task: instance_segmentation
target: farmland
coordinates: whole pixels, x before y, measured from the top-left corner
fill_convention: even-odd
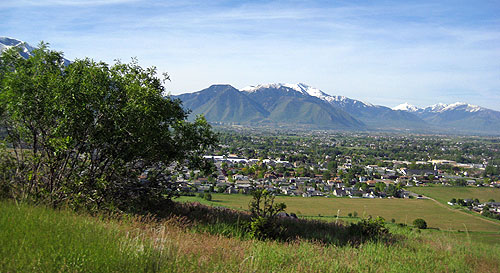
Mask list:
[[[450,210],[440,206],[430,200],[426,200],[416,199],[412,200],[404,199],[395,199],[329,198],[319,197],[313,198],[291,197],[286,197],[278,196],[275,201],[286,203],[287,207],[286,211],[295,213],[300,216],[320,216],[326,220],[331,219],[339,212],[339,216],[345,217],[350,213],[357,212],[359,217],[380,216],[389,221],[394,218],[396,222],[411,224],[414,219],[419,218],[425,219],[430,228],[438,228],[441,230],[451,230],[493,232],[500,232],[500,223],[485,220],[477,216],[464,214],[457,211]],[[247,209],[251,197],[246,195],[232,194],[234,195],[220,194],[213,194],[213,201],[204,201],[208,204],[216,206],[223,206],[238,209]],[[180,197],[178,201],[201,201],[201,198],[193,197]]]
[[[433,186],[427,187],[417,187],[411,188],[411,191],[420,194],[433,198],[441,203],[445,204],[453,198],[470,199],[478,198],[480,202],[487,202],[490,198],[500,202],[500,189],[493,188],[477,187],[455,187]]]

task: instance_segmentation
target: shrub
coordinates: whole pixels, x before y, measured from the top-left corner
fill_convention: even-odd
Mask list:
[[[494,219],[500,220],[500,214],[496,214],[491,212],[488,210],[484,210],[482,214],[483,216]]]
[[[427,228],[427,224],[426,221],[420,218],[413,220],[413,225],[419,229],[425,229]]]
[[[385,226],[385,220],[381,217],[376,217],[375,219],[371,218],[364,219],[356,223],[352,223],[348,228],[348,232],[351,237],[357,237],[360,241],[371,240],[377,240],[389,234],[389,232]]]
[[[203,198],[208,201],[211,201],[212,199],[212,195],[209,193],[205,193]]]
[[[278,225],[273,219],[259,216],[258,217],[254,217],[250,223],[249,232],[250,237],[256,239],[262,240],[271,239],[277,239],[283,229],[283,228]]]
[[[274,221],[275,216],[280,212],[284,211],[287,206],[283,203],[274,203],[275,196],[265,189],[263,190],[257,190],[252,193],[253,197],[249,204],[249,209],[252,215],[252,219],[249,228],[250,237],[258,239],[273,239],[277,237],[280,232],[280,226]]]
[[[275,216],[280,212],[284,211],[287,206],[283,203],[274,203],[275,196],[268,191],[264,189],[265,190],[257,190],[252,193],[253,199],[250,201],[249,206],[250,213],[255,217],[273,218]]]

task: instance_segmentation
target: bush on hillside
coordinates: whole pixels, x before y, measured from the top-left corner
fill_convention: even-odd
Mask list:
[[[205,200],[210,201],[212,200],[212,196],[211,193],[205,193],[203,197]]]
[[[374,218],[370,218],[364,219],[356,223],[352,223],[348,228],[349,235],[355,240],[365,241],[368,240],[375,240],[382,239],[384,236],[389,234],[388,230],[385,226],[385,221],[382,217],[378,217]]]
[[[427,228],[427,224],[426,221],[420,218],[413,220],[413,225],[419,229],[425,229]]]
[[[284,211],[287,206],[283,203],[274,203],[275,196],[265,189],[263,190],[257,190],[252,193],[253,197],[249,204],[249,209],[252,216],[252,220],[249,226],[249,232],[252,238],[261,239],[275,239],[282,230],[275,220],[277,214]]]

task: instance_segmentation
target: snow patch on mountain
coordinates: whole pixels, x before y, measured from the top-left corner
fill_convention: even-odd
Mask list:
[[[424,112],[429,112],[440,113],[450,111],[461,111],[470,112],[472,113],[482,111],[486,109],[484,108],[479,106],[466,103],[462,102],[455,102],[457,103],[449,104],[440,103],[433,105],[429,106],[423,109]]]
[[[31,46],[27,43],[23,41],[13,38],[2,36],[0,36],[0,52],[4,52],[3,51],[14,47],[18,47],[22,49],[21,50],[20,55],[24,58],[28,58],[32,56],[32,52],[35,48]],[[64,58],[64,65],[69,65],[70,61]]]
[[[483,110],[485,109],[479,106],[466,103],[462,102],[456,102],[456,103],[448,105],[443,111],[456,110],[461,110],[469,112],[478,112]]]
[[[303,83],[292,84],[284,83],[273,83],[271,84],[263,84],[255,86],[249,86],[242,89],[240,91],[251,92],[255,92],[262,89],[277,89],[289,91],[295,91],[304,95],[316,97],[331,104],[339,104],[343,105],[348,104],[358,104],[363,107],[374,106],[371,104],[356,100],[351,99],[344,96],[335,96],[329,95],[325,93],[319,89],[312,87]]]
[[[25,42],[13,38],[7,37],[0,37],[0,52],[14,47],[20,47],[21,49],[21,55],[26,58],[32,55],[31,54],[31,53],[34,48]]]
[[[458,102],[451,104],[439,103],[425,107],[426,108],[419,108],[410,104],[406,102],[404,103],[392,108],[392,110],[398,110],[410,112],[415,113],[415,112],[420,113],[441,113],[451,111],[463,111],[471,113],[488,110],[480,106],[475,105],[462,102]]]
[[[392,110],[398,110],[410,112],[416,112],[420,109],[419,108],[415,106],[410,104],[407,102],[404,103],[392,108]]]

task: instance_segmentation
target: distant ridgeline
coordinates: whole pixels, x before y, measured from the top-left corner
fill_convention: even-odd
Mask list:
[[[239,90],[229,85],[213,85],[198,92],[181,94],[176,97],[182,100],[185,107],[191,110],[193,116],[203,113],[209,122],[228,124],[263,125],[272,125],[288,127],[302,127],[314,129],[353,130],[375,130],[413,132],[439,133],[491,134],[496,135],[500,134],[500,112],[465,103],[445,104],[438,104],[421,109],[405,103],[394,108],[371,104],[341,96],[331,96],[318,89],[302,84],[268,84],[248,87]]]
[[[438,104],[424,108],[419,108],[405,103],[393,108],[367,103],[342,96],[332,96],[305,84],[269,84],[247,87],[239,90],[229,85],[213,85],[198,92],[182,94],[174,97],[181,99],[185,108],[192,110],[192,117],[198,114],[204,114],[207,120],[214,123],[256,125],[261,126],[281,126],[287,128],[327,129],[356,131],[363,130],[374,130],[431,133],[500,134],[500,112],[465,103],[443,104]],[[0,50],[16,47],[21,47],[20,54],[27,59],[34,48],[25,42],[12,38],[0,37]],[[65,64],[70,64],[69,60],[64,59]]]

